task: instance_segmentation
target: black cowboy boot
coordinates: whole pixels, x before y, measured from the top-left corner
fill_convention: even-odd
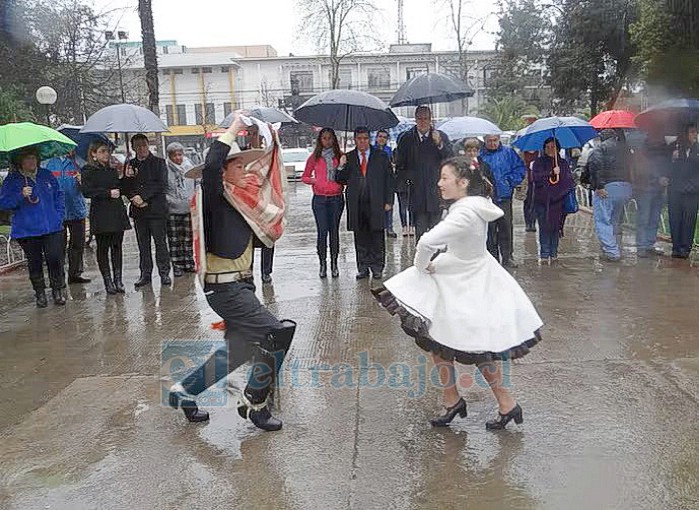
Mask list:
[[[180,384],[176,384],[171,387],[169,395],[169,405],[175,409],[181,408],[183,411],[188,421],[194,423],[208,421],[209,419],[209,412],[199,410],[197,405],[193,398],[187,395]]]
[[[43,276],[40,278],[30,278],[35,294],[36,306],[40,308],[46,308],[48,304],[45,289],[45,282]]]
[[[320,258],[320,263],[319,276],[322,280],[323,279],[327,278],[327,260],[324,258]]]
[[[284,327],[268,335],[267,349],[260,346],[261,357],[259,361],[268,366],[272,365],[274,369],[271,379],[263,388],[256,388],[254,382],[255,376],[254,371],[242,396],[242,402],[237,411],[241,417],[250,419],[256,427],[266,431],[276,431],[282,428],[282,421],[274,417],[270,411],[270,398],[275,385],[278,379],[278,375],[295,333],[296,323],[290,320],[283,320]]]

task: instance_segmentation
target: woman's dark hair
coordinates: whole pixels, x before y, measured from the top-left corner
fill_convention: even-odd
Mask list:
[[[313,155],[315,159],[320,159],[322,155],[323,148],[321,140],[323,134],[328,133],[332,135],[333,141],[333,148],[334,156],[339,160],[342,155],[337,137],[335,131],[331,128],[323,128],[319,133],[317,138],[316,145],[314,150]]]
[[[557,152],[560,152],[561,148],[559,141],[554,137],[548,137],[544,142],[542,147],[542,151],[545,152],[546,147],[550,142],[555,141],[556,147]]]
[[[468,179],[467,196],[481,196],[487,198],[492,197],[494,189],[492,184],[484,175],[479,167],[472,168],[472,161],[466,157],[459,156],[448,159],[442,163],[441,168],[448,166],[453,168],[457,179]]]
[[[93,154],[96,153],[99,148],[105,147],[109,150],[109,145],[105,141],[97,139],[90,143],[87,154],[88,158],[89,165],[95,161]]]

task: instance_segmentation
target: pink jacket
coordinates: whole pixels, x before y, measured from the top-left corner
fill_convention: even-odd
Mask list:
[[[314,195],[331,196],[336,196],[342,194],[343,189],[343,185],[327,180],[327,166],[325,161],[322,157],[317,159],[312,154],[307,161],[305,169],[301,180],[306,184],[312,185]],[[338,166],[339,162],[335,157],[332,162]]]

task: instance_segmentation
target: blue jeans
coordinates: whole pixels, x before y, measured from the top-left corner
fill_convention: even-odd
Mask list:
[[[600,198],[596,193],[593,197],[593,214],[596,233],[605,254],[612,257],[618,258],[622,255],[616,237],[621,234],[624,210],[624,207],[631,197],[632,191],[631,184],[627,182],[613,182],[605,185],[605,189],[609,195],[605,198]]]
[[[638,250],[648,250],[653,248],[655,244],[662,210],[665,200],[662,187],[639,192],[636,198],[637,205],[636,232],[636,244]]]
[[[558,256],[558,249],[560,237],[560,229],[556,229],[553,231],[548,230],[546,205],[536,204],[534,210],[536,221],[538,222],[539,228],[540,258],[545,259]]]
[[[330,246],[331,260],[336,261],[339,253],[339,227],[340,221],[344,208],[344,199],[342,195],[330,196],[314,195],[312,201],[312,207],[317,227],[317,252],[320,260],[326,260],[327,252],[328,236]]]

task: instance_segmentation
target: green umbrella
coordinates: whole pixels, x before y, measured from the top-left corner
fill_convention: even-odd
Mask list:
[[[12,155],[17,153],[20,149],[32,146],[37,148],[40,160],[48,159],[65,155],[74,150],[77,144],[69,138],[57,131],[46,126],[25,122],[21,123],[13,123],[0,126],[0,168],[8,166]]]

